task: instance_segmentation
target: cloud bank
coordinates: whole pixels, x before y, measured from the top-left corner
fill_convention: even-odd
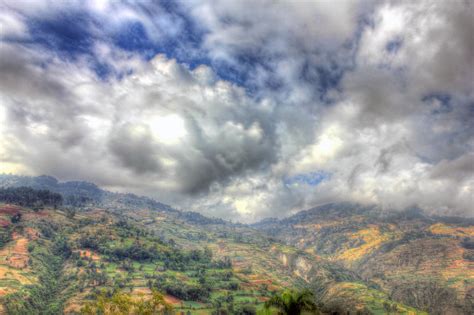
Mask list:
[[[224,218],[249,222],[270,216],[283,216],[295,211],[328,202],[347,201],[379,204],[382,208],[397,209],[417,205],[432,213],[474,216],[474,38],[473,5],[468,1],[438,2],[346,1],[286,2],[188,1],[169,4],[133,4],[113,1],[59,2],[7,2],[0,4],[0,171],[34,175],[49,174],[62,179],[84,179],[110,189],[145,194],[178,207]]]

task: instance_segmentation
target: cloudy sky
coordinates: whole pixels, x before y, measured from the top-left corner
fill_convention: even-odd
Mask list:
[[[30,175],[49,174],[64,180],[86,180],[115,191],[129,191],[154,197],[173,206],[224,218],[249,222],[270,216],[279,216],[327,202],[346,201],[377,204],[389,210],[417,205],[430,212],[474,216],[474,2],[467,0],[435,1],[230,1],[76,1],[0,0],[0,172]]]

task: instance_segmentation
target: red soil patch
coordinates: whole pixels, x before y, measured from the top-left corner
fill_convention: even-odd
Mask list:
[[[12,237],[13,240],[17,240],[22,238],[22,236],[17,232],[13,232]]]
[[[89,250],[80,250],[78,251],[81,257],[86,257],[90,258],[95,261],[96,261],[100,260],[100,256],[93,252]]]
[[[37,217],[38,216],[43,217],[49,216],[48,212],[44,210],[36,212]]]
[[[16,214],[21,211],[21,208],[17,206],[11,205],[2,205],[4,206],[0,206],[0,214],[7,214],[12,215]]]
[[[36,219],[40,217],[48,217],[49,215],[47,211],[43,210],[42,211],[34,212],[29,212],[25,213],[24,218],[26,220],[32,220]]]
[[[27,267],[28,265],[28,258],[24,256],[18,256],[14,255],[8,258],[7,257],[7,262],[10,266],[18,269],[22,269]]]
[[[173,296],[169,295],[165,295],[164,298],[166,302],[172,305],[177,305],[182,303],[183,302],[179,299]]]
[[[3,296],[9,293],[9,291],[5,289],[0,288],[0,296]]]
[[[0,257],[4,257],[4,263],[14,268],[21,269],[26,268],[28,265],[29,256],[28,253],[28,239],[15,232],[12,235],[13,240],[13,244],[4,248],[0,251]]]
[[[245,282],[240,285],[243,287],[249,289],[259,289],[261,286],[266,284],[267,286],[267,290],[270,291],[274,291],[278,288],[273,284],[272,280],[249,280],[249,282]]]
[[[39,234],[38,230],[35,229],[30,227],[26,227],[24,231],[26,233],[29,240],[35,240],[39,238]]]
[[[141,295],[147,295],[151,294],[151,290],[149,288],[143,287],[136,287],[132,289],[134,290],[133,291],[132,294]]]
[[[80,311],[82,307],[80,304],[68,304],[64,309],[64,314],[67,314],[80,313]]]

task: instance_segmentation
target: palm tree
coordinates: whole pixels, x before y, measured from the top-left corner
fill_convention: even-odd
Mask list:
[[[273,308],[277,308],[280,314],[289,315],[298,315],[305,311],[315,314],[319,314],[318,308],[314,300],[314,294],[308,290],[298,291],[288,290],[284,290],[281,294],[273,296],[272,298],[265,303],[265,309]]]

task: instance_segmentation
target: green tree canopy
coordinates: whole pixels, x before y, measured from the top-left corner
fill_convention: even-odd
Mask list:
[[[319,310],[315,302],[314,294],[308,290],[298,291],[290,290],[286,290],[281,293],[272,297],[272,298],[265,303],[265,308],[276,308],[280,314],[291,315],[297,315],[302,314],[303,311],[308,312],[315,314],[319,314]]]

